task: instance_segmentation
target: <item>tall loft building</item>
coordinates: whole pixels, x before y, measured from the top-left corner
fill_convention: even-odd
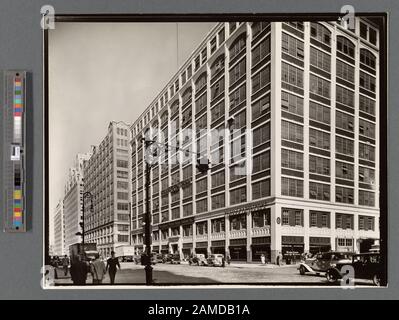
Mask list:
[[[64,230],[64,219],[63,206],[63,202],[61,199],[57,205],[55,210],[54,221],[54,235],[53,250],[53,254],[58,256],[62,256],[66,254],[65,251],[64,243],[65,239]]]
[[[131,173],[130,146],[131,134],[128,125],[122,122],[110,122],[107,134],[99,146],[93,146],[92,155],[84,167],[85,192],[90,192],[93,197],[93,210],[90,210],[90,200],[85,197],[85,241],[88,243],[96,243],[99,253],[104,257],[108,257],[115,248],[121,245],[128,245],[130,242],[130,235],[131,228],[130,224],[131,182]]]
[[[75,159],[73,167],[70,168],[69,173],[65,187],[65,190],[63,202],[64,235],[64,253],[69,255],[69,249],[70,245],[80,242],[82,240],[80,236],[76,235],[77,232],[81,232],[81,228],[79,224],[82,216],[82,197],[84,188],[83,179],[83,170],[84,164],[89,158],[91,154],[88,153],[84,154],[78,154]]]
[[[232,260],[257,261],[262,253],[273,263],[278,252],[315,252],[328,250],[353,251],[367,251],[379,235],[379,29],[369,20],[356,18],[355,30],[347,30],[334,22],[288,22],[220,23],[215,26],[167,85],[132,126],[132,241],[138,250],[143,250],[144,184],[144,154],[141,138],[151,126],[152,138],[206,155],[211,163],[211,169],[205,174],[197,173],[195,162],[182,159],[179,164],[174,161],[175,149],[171,146],[165,155],[169,162],[152,166],[150,195],[152,222],[152,252],[178,252],[185,257],[191,253],[229,253]],[[215,137],[211,132],[224,129],[234,130],[234,134],[226,133]],[[195,130],[193,135],[186,135],[187,129]],[[170,131],[175,127],[178,134]]]

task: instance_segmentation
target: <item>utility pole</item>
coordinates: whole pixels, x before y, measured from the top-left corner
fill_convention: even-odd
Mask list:
[[[154,153],[149,150],[148,149],[152,144],[156,144],[168,148],[173,148],[176,150],[184,150],[178,147],[159,143],[153,140],[144,138],[143,136],[142,141],[145,147],[145,152],[146,157],[144,158],[145,166],[145,197],[146,195],[145,208],[146,211],[145,216],[144,229],[146,250],[145,251],[145,263],[146,285],[151,285],[153,282],[153,276],[152,272],[153,268],[151,264],[151,223],[150,200],[150,181],[151,167],[150,158],[146,156],[151,152],[151,157],[154,157]],[[204,157],[200,158],[199,154],[196,153],[197,157],[197,162],[196,166],[199,172],[205,173],[209,170],[210,164],[208,158]]]

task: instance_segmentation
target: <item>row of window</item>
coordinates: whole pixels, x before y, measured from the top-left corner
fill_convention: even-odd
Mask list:
[[[297,152],[292,150],[282,149],[281,152],[281,167],[298,170],[303,170],[303,153]],[[314,173],[322,175],[330,175],[330,159],[328,158],[319,157],[314,155],[309,155],[309,169],[310,173]],[[354,165],[352,164],[340,161],[336,161],[336,177],[349,180],[354,180]],[[375,181],[375,170],[370,168],[359,166],[359,181],[364,183],[373,184]]]
[[[285,177],[281,177],[281,191],[282,195],[294,197],[299,197],[303,198],[304,194],[304,181],[302,180],[291,178]],[[330,201],[330,184],[325,184],[313,182],[309,182],[309,198],[317,200]],[[335,186],[335,202],[340,203],[354,204],[354,189],[340,186]],[[374,192],[367,191],[363,190],[359,190],[359,205],[375,207],[375,196]]]
[[[299,209],[287,208],[282,208],[282,225],[293,226],[304,226],[304,214],[303,210]],[[331,217],[330,212],[318,211],[309,211],[309,227],[327,228],[331,228]],[[335,213],[335,225],[336,229],[354,229],[354,215],[349,214]],[[375,224],[375,217],[370,216],[358,215],[358,230],[370,230],[374,231],[376,227]]]
[[[303,126],[295,123],[283,120],[281,122],[281,135],[282,139],[298,143],[303,143],[303,139],[304,135],[303,130]],[[330,150],[330,133],[312,128],[309,128],[309,143],[310,145],[321,149]],[[354,141],[337,135],[335,144],[337,153],[353,156],[354,154]],[[352,131],[353,131],[353,117],[349,115],[337,111],[337,127]],[[359,143],[359,157],[366,160],[375,161],[375,147],[369,144]],[[362,120],[359,123],[359,134],[368,137],[375,138],[375,127],[372,123]]]

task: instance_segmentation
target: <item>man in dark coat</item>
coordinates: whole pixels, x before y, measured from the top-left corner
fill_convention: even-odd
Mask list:
[[[114,284],[117,270],[117,266],[121,269],[120,265],[119,260],[116,256],[115,258],[115,253],[113,250],[111,253],[111,257],[107,260],[106,272],[108,270],[110,278],[110,283],[113,284]]]
[[[77,258],[76,256],[73,262],[72,260],[70,271],[72,280],[75,285],[84,285],[86,284],[88,269],[86,262],[82,261],[81,256],[77,256]]]

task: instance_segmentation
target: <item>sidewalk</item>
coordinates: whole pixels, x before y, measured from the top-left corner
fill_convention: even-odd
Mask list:
[[[226,264],[226,267],[245,268],[283,268],[296,267],[300,264],[292,264],[288,265],[286,264],[282,264],[281,266],[274,264],[271,263],[265,264],[264,265],[260,263],[236,262],[234,262],[229,265]]]
[[[237,268],[281,268],[298,267],[300,263],[300,262],[295,263],[297,264],[293,264],[287,265],[288,264],[283,264],[280,266],[270,263],[264,264],[264,265],[259,262],[247,262],[241,261],[243,262],[238,261],[234,261],[229,264],[226,263],[226,268],[230,267]],[[181,261],[182,266],[183,265],[185,264],[189,265],[188,261]]]

